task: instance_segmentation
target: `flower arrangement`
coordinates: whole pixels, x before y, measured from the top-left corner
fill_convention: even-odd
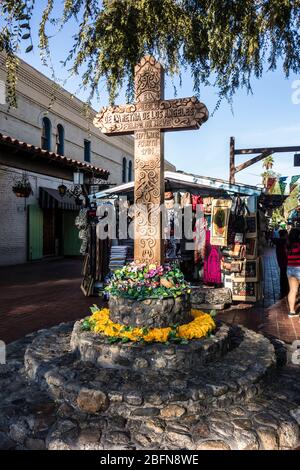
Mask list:
[[[124,297],[139,300],[150,298],[177,297],[186,293],[190,293],[189,284],[184,280],[184,276],[180,269],[175,265],[163,265],[139,263],[133,262],[120,269],[115,271],[106,289],[109,294],[118,297]]]
[[[12,187],[12,191],[14,192],[17,197],[23,197],[27,198],[28,197],[33,193],[31,185],[29,181],[26,176],[22,176],[22,178],[18,180],[15,181]]]
[[[91,307],[92,316],[85,318],[82,325],[82,330],[89,331],[108,337],[109,342],[113,343],[118,342],[147,342],[145,343],[157,342],[161,343],[172,342],[184,344],[189,340],[198,339],[205,337],[214,331],[216,327],[215,323],[211,315],[204,313],[200,310],[192,309],[193,321],[183,325],[172,325],[162,328],[142,328],[125,326],[111,321],[109,315],[109,309],[105,308],[100,310],[97,306]]]

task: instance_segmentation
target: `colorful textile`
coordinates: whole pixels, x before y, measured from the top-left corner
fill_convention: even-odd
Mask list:
[[[219,246],[215,246],[210,244],[210,232],[208,229],[206,232],[206,244],[204,264],[203,277],[203,282],[206,284],[217,284],[217,285],[221,284],[221,256]]]
[[[203,200],[201,196],[196,195],[192,195],[192,210],[195,211],[196,211],[197,206],[201,204],[201,205],[203,204]],[[203,206],[203,210],[204,212],[204,208]]]
[[[194,255],[194,260],[195,264],[197,264],[201,262],[203,262],[205,254],[206,234],[206,221],[204,215],[204,207],[202,203],[200,206],[200,211],[197,215],[196,221],[194,229],[194,240],[195,244]]]

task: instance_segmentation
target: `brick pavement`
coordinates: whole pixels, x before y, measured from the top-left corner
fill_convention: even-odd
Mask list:
[[[55,325],[61,322],[79,319],[89,314],[89,306],[100,301],[96,298],[86,298],[80,289],[82,264],[80,259],[48,259],[50,260],[20,265],[0,267],[0,339],[9,342],[16,340],[29,333],[37,330]]]
[[[217,316],[228,323],[235,324],[242,324],[247,327],[256,331],[261,331],[269,335],[274,336],[288,343],[292,342],[300,339],[300,317],[292,319],[288,318],[288,307],[286,298],[279,300],[280,294],[280,285],[279,270],[274,249],[267,249],[264,255],[264,299],[261,303],[253,305],[245,304],[241,304],[237,306],[233,306],[228,310],[222,312]]]
[[[44,261],[15,266],[0,267],[0,339],[8,342],[16,340],[33,331],[52,326],[61,322],[79,319],[89,314],[89,306],[94,303],[100,304],[100,300],[95,297],[85,298],[80,290],[81,276],[81,261],[77,259],[61,259]],[[300,339],[300,319],[288,319],[286,300],[277,300],[279,296],[279,273],[274,250],[268,250],[264,256],[265,274],[265,301],[259,305],[245,304],[236,305],[218,315],[218,317],[229,323],[235,324],[239,323],[256,331],[262,331],[290,343],[296,339]]]

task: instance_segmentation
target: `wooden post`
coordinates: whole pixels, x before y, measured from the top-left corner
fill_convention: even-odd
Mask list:
[[[230,184],[234,184],[235,182],[235,139],[234,137],[230,137],[230,161],[229,176],[229,180]]]
[[[134,259],[142,262],[163,264],[164,260],[163,253],[164,248],[160,208],[164,201],[164,157],[163,132],[188,129],[198,129],[208,118],[208,111],[205,105],[201,103],[194,97],[182,98],[171,100],[164,100],[163,68],[152,56],[145,56],[135,68],[135,103],[128,105],[124,105],[102,108],[94,120],[94,124],[105,134],[110,135],[135,134],[135,184],[134,188],[135,218]]]

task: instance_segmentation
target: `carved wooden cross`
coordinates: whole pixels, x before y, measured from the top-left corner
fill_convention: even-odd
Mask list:
[[[145,56],[135,68],[135,104],[107,107],[102,108],[94,120],[94,125],[107,135],[113,135],[134,134],[135,139],[134,156],[135,179],[134,190],[135,213],[134,226],[134,259],[142,262],[163,264],[163,256],[162,223],[160,211],[160,207],[164,202],[164,158],[163,131],[196,129],[209,118],[206,106],[193,97],[169,100],[164,100],[164,71],[160,63],[150,56]]]

